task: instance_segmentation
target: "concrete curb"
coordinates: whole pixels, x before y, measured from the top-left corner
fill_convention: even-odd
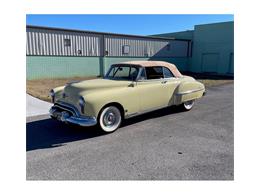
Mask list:
[[[41,100],[34,97],[28,94],[26,94],[26,117],[28,117],[40,115],[44,115],[49,113],[49,109],[51,108],[52,104]]]

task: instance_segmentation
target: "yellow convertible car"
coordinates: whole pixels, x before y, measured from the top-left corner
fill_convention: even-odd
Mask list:
[[[103,78],[69,83],[65,86],[55,88],[50,91],[50,95],[54,104],[50,110],[50,116],[55,119],[62,121],[62,122],[75,124],[83,126],[91,126],[99,124],[102,130],[106,132],[112,132],[119,128],[122,120],[151,111],[174,105],[180,105],[185,110],[190,110],[193,106],[195,100],[202,97],[205,93],[205,86],[191,77],[182,75],[178,70],[175,65],[166,62],[158,61],[131,61],[121,63],[113,64]]]

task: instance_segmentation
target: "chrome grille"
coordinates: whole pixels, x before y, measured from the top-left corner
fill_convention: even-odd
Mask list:
[[[79,118],[80,114],[77,108],[74,106],[70,104],[62,102],[57,102],[59,103],[55,103],[54,106],[55,107],[61,110],[67,111],[71,113],[73,116],[78,116]]]

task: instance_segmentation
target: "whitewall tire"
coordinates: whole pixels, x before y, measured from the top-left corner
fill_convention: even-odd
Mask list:
[[[183,109],[189,111],[187,110],[191,110],[193,108],[195,100],[190,100],[188,101],[183,103]]]
[[[114,131],[118,129],[121,124],[122,118],[120,110],[117,107],[113,106],[109,106],[105,108],[101,111],[101,113],[99,119],[99,124],[101,128],[104,132],[109,133]]]

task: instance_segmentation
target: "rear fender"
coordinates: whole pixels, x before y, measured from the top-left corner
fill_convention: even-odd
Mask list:
[[[174,104],[177,105],[181,104],[187,101],[197,99],[202,97],[205,90],[205,86],[201,83],[197,81],[187,81],[180,83],[176,89],[174,93]]]

